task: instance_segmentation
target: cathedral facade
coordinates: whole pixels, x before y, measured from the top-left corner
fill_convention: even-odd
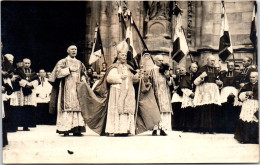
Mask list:
[[[85,63],[87,63],[91,53],[95,32],[96,23],[99,25],[106,63],[111,64],[116,56],[115,46],[125,38],[125,32],[118,16],[119,6],[125,6],[131,11],[133,19],[148,48],[152,55],[163,54],[173,68],[175,68],[181,65],[188,67],[192,61],[198,61],[199,65],[205,64],[207,55],[212,54],[218,58],[221,23],[222,4],[221,1],[127,1],[123,2],[115,1],[88,1],[86,4],[86,48]],[[244,56],[251,56],[256,64],[257,59],[255,50],[250,37],[252,16],[254,5],[254,1],[226,1],[225,6],[229,27],[229,31],[233,48],[235,60],[237,64],[242,66],[242,60]],[[182,59],[180,63],[171,60],[171,54],[176,23],[176,17],[173,13],[176,3],[182,11],[182,24],[190,52],[187,56]],[[133,38],[136,51],[140,52],[144,49],[137,33],[133,33]],[[98,69],[104,58],[93,64],[94,68]],[[222,64],[222,69],[225,69],[225,63],[220,61]],[[233,60],[233,56],[229,56],[228,60]]]

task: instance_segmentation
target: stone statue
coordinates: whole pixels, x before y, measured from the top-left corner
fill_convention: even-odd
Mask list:
[[[147,16],[149,20],[168,20],[169,18],[170,6],[169,8],[170,2],[171,1],[148,1],[148,5],[149,7],[147,11]]]

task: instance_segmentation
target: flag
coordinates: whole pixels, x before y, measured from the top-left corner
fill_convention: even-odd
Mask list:
[[[182,59],[182,58],[186,56],[189,52],[189,50],[184,33],[182,26],[182,21],[181,12],[178,12],[177,15],[177,23],[175,27],[175,31],[174,38],[172,55],[173,60],[175,60],[178,64]]]
[[[250,35],[250,39],[252,42],[253,46],[256,46],[257,36],[257,6],[256,2],[255,2],[253,10],[252,18],[251,29]]]
[[[129,27],[127,27],[126,34],[126,41],[128,38],[129,42],[129,47],[132,47],[129,49],[132,49],[133,58],[135,58],[137,55],[136,51],[134,47],[133,40],[132,25],[131,23]],[[130,19],[132,19],[131,17]]]
[[[134,45],[133,40],[132,25],[133,22],[131,16],[130,17],[130,25],[127,27],[126,32],[126,42],[127,42],[129,46],[129,50],[127,54],[127,63],[135,69],[138,69],[138,65],[136,64],[139,63],[135,60],[137,60],[137,55]]]
[[[221,61],[225,61],[233,52],[232,44],[231,42],[231,38],[229,34],[229,29],[228,22],[225,10],[224,2],[222,2],[222,13],[221,15],[222,23],[220,35],[219,48],[219,58],[223,60]]]
[[[100,59],[103,54],[103,58],[104,57],[104,53],[101,39],[99,27],[97,26],[95,29],[95,37],[93,46],[89,61],[89,65],[90,65]]]

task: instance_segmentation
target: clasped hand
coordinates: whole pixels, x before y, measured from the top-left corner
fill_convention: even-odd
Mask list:
[[[205,72],[203,72],[200,76],[201,79],[205,78],[206,76],[207,78],[207,73]]]
[[[218,80],[216,80],[216,84],[218,85],[222,85],[222,81]]]
[[[79,69],[75,66],[70,66],[69,69],[71,72],[75,72]]]
[[[251,91],[247,91],[246,94],[248,96],[253,96],[253,92]]]

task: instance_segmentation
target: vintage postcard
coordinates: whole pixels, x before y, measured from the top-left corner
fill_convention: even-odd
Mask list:
[[[90,164],[105,163],[259,163],[258,52],[257,1],[242,1],[228,0],[226,1],[22,1],[1,1],[1,29],[2,103],[2,163],[7,164],[38,164],[42,163],[61,164],[86,163]]]

